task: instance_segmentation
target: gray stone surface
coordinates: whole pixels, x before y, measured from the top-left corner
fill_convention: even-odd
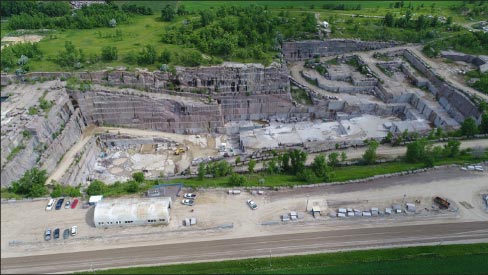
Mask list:
[[[284,56],[287,61],[296,61],[310,59],[316,56],[329,56],[347,53],[355,51],[361,51],[372,50],[395,46],[399,44],[398,42],[363,41],[348,39],[329,39],[324,41],[318,40],[313,40],[289,42],[283,42],[283,52]]]

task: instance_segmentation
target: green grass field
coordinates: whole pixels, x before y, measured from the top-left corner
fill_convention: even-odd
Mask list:
[[[52,30],[39,44],[45,56],[40,60],[30,59],[30,71],[66,71],[75,70],[71,68],[62,68],[53,61],[64,48],[65,41],[71,41],[77,47],[82,48],[87,58],[96,54],[100,57],[102,46],[114,46],[118,48],[118,60],[114,62],[97,62],[93,64],[85,64],[81,70],[97,70],[104,69],[108,66],[125,65],[130,70],[140,66],[127,64],[122,60],[131,51],[139,52],[144,45],[151,44],[155,46],[158,54],[164,49],[184,54],[196,50],[186,46],[173,45],[160,42],[166,26],[182,23],[185,19],[199,17],[196,15],[178,16],[174,22],[166,23],[159,20],[161,9],[168,4],[176,6],[183,5],[190,11],[194,11],[221,6],[247,6],[254,5],[267,6],[274,14],[284,10],[290,12],[291,18],[303,12],[312,12],[320,14],[320,19],[329,21],[337,30],[331,37],[336,38],[359,38],[365,40],[378,40],[377,34],[384,32],[381,22],[382,18],[369,18],[351,17],[351,15],[378,16],[383,16],[390,11],[397,17],[405,14],[408,6],[413,5],[414,17],[423,14],[427,15],[452,16],[455,22],[462,23],[468,22],[466,17],[450,9],[449,7],[462,4],[458,1],[404,1],[404,9],[390,8],[396,1],[245,1],[116,1],[117,6],[126,3],[148,6],[153,10],[154,14],[150,16],[134,16],[129,24],[120,24],[115,28],[102,28],[78,30]],[[416,35],[414,31],[404,36],[402,29],[388,28],[388,39],[406,38]],[[347,7],[356,7],[361,4],[361,10],[331,10],[322,8],[324,4],[343,4]],[[248,59],[241,59],[234,56],[226,59],[238,62],[261,62],[260,60]],[[6,29],[6,24],[4,20],[1,25],[2,36],[16,33]],[[438,38],[454,34],[452,33],[438,30]],[[151,70],[156,70],[161,65],[157,63],[146,67]],[[122,32],[121,38],[115,38],[116,29]],[[267,51],[266,56],[270,57],[274,54]],[[29,32],[37,33],[33,29]],[[463,30],[459,33],[467,31]]]
[[[92,54],[100,55],[102,47],[107,46],[116,46],[118,49],[119,60],[115,62],[105,63],[99,63],[85,66],[84,70],[89,69],[95,70],[110,66],[125,65],[122,59],[129,51],[133,50],[139,52],[142,47],[147,44],[157,45],[159,51],[165,48],[177,51],[178,47],[174,45],[164,45],[158,41],[161,39],[164,26],[168,24],[157,20],[158,15],[152,16],[137,16],[133,18],[129,24],[120,25],[115,28],[103,28],[79,30],[65,30],[57,31],[53,34],[46,37],[39,43],[41,49],[44,53],[44,57],[42,61],[31,61],[31,71],[59,71],[63,68],[48,59],[56,57],[60,51],[64,50],[64,45],[65,41],[71,41],[77,47],[82,49],[87,57]],[[122,40],[115,38],[116,29],[122,31]],[[155,65],[149,69],[157,69]]]
[[[127,268],[123,269],[101,270],[96,271],[97,274],[387,274],[484,274],[488,268],[488,244],[479,244],[435,246],[384,249],[307,255],[239,260],[203,263],[170,265],[164,266]]]

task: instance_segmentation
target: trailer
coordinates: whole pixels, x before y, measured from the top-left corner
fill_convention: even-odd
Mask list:
[[[298,219],[298,215],[296,211],[291,211],[290,214],[290,219],[293,220],[294,220]]]
[[[447,209],[449,208],[450,204],[447,200],[438,196],[434,197],[434,202],[438,204],[440,208]]]
[[[415,212],[416,211],[416,207],[415,204],[411,203],[406,203],[406,210],[411,212]]]
[[[372,209],[371,207],[371,212],[372,216],[378,216],[379,214],[379,208],[375,207],[373,207]]]

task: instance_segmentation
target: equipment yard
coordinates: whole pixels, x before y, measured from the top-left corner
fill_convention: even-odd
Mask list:
[[[46,200],[27,202],[3,203],[1,211],[2,217],[1,249],[2,259],[13,257],[115,248],[224,239],[292,233],[337,230],[344,230],[352,228],[400,226],[416,224],[430,224],[448,222],[488,221],[488,215],[484,210],[482,195],[488,192],[486,172],[481,173],[460,170],[460,168],[443,168],[427,172],[400,177],[394,180],[386,178],[368,182],[296,189],[281,191],[265,191],[263,195],[252,195],[246,191],[236,195],[229,195],[223,190],[198,190],[194,206],[184,206],[176,199],[171,212],[171,220],[169,226],[119,227],[98,230],[93,224],[93,208],[85,209],[80,208],[45,211]],[[329,213],[342,207],[368,209],[374,207],[384,208],[396,204],[401,204],[404,210],[406,202],[421,201],[416,204],[419,213],[401,214],[393,214],[388,216],[339,218],[330,216],[323,211],[322,215],[316,218],[305,212],[307,201],[327,200]],[[68,228],[74,225],[78,226],[78,235],[65,240],[43,241],[43,231],[47,228]],[[453,202],[449,210],[432,211],[432,196],[443,196]],[[284,222],[280,222],[280,215],[296,210],[299,220]],[[186,228],[182,222],[186,217],[195,217],[198,223]],[[251,197],[259,207],[254,211],[250,210],[245,201]],[[470,204],[473,208],[465,208],[464,203]]]

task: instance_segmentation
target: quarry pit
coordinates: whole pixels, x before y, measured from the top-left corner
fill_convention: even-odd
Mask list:
[[[420,52],[418,46],[403,46],[396,43],[333,39],[322,41],[285,42],[282,49],[283,59],[266,67],[260,64],[244,64],[225,62],[219,66],[191,68],[177,67],[175,74],[145,70],[127,71],[122,68],[93,72],[51,73],[29,73],[21,77],[2,74],[2,159],[2,186],[8,186],[32,167],[44,168],[52,179],[63,184],[87,186],[95,178],[111,183],[128,179],[133,172],[143,171],[148,178],[156,178],[195,174],[199,163],[227,159],[232,162],[237,155],[244,160],[252,159],[262,151],[292,148],[301,148],[311,153],[332,149],[362,146],[367,139],[382,140],[389,132],[396,136],[406,132],[425,134],[436,128],[448,130],[458,129],[465,118],[472,117],[479,122],[480,114],[471,91],[462,89],[441,77]],[[292,90],[301,94],[303,101],[295,98]],[[75,85],[67,85],[66,79],[75,79]],[[86,134],[94,127],[98,129],[95,134]]]

